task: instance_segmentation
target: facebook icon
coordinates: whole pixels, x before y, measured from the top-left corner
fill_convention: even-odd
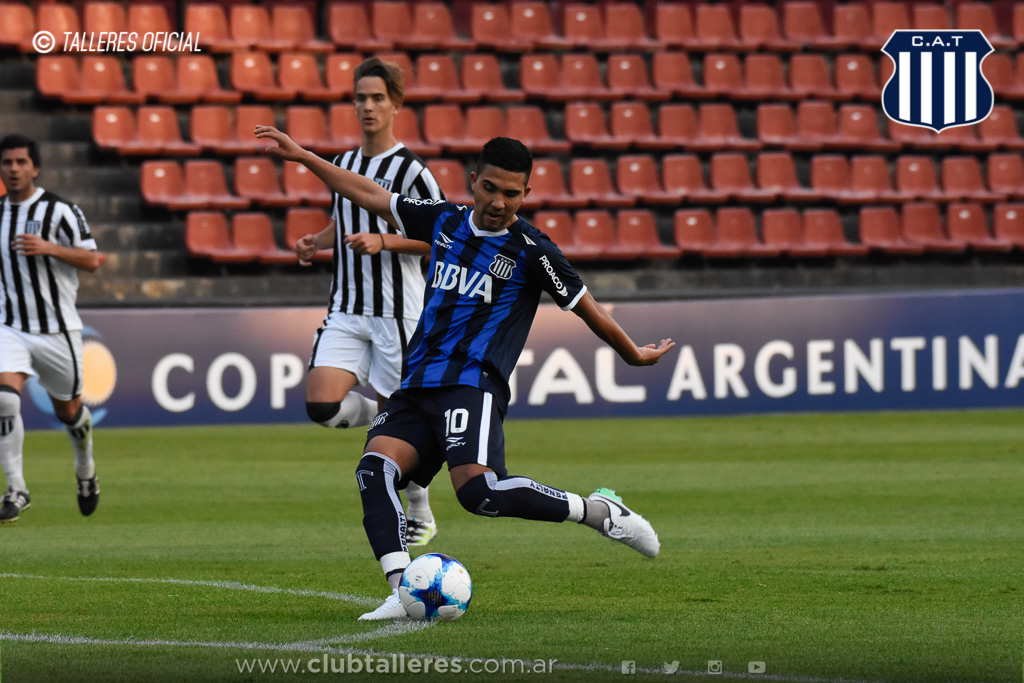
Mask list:
[[[886,115],[895,122],[928,128],[940,133],[945,128],[969,125],[985,119],[991,112],[994,101],[993,89],[981,70],[981,62],[994,49],[980,30],[936,30],[932,31],[896,30],[881,50],[893,60],[895,71],[882,91],[882,107]]]

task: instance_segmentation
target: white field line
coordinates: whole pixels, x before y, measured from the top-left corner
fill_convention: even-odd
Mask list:
[[[0,629],[0,641],[43,643],[66,645],[90,645],[136,647],[183,647],[307,653],[349,654],[361,656],[389,657],[404,654],[345,647],[331,647],[336,644],[353,643],[397,636],[429,628],[431,623],[408,620],[396,620],[373,631],[314,640],[282,643],[148,639],[104,639],[56,634],[18,634]],[[39,580],[171,584],[323,598],[373,606],[379,603],[379,599],[331,592],[277,588],[227,581],[116,577],[66,577],[0,573],[0,578]],[[877,681],[792,675],[756,674],[724,671],[715,678],[792,683],[883,683]],[[583,664],[556,662],[553,668],[568,671],[620,672],[622,667],[598,663]],[[485,662],[488,658],[453,655],[404,653],[406,659],[455,659]],[[692,670],[677,670],[675,675],[708,676],[708,671]],[[638,667],[636,673],[663,674],[662,668]]]

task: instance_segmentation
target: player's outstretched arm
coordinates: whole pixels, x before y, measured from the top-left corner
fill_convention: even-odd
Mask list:
[[[350,171],[340,168],[296,144],[290,137],[273,127],[274,126],[255,126],[255,134],[257,138],[269,140],[277,144],[266,148],[267,153],[286,160],[302,163],[326,183],[331,190],[370,212],[376,214],[390,223],[396,224],[390,206],[391,193],[370,179]]]
[[[600,304],[587,291],[573,309],[573,310],[588,326],[596,335],[610,346],[630,365],[641,366],[654,364],[676,344],[670,339],[662,339],[658,345],[650,344],[643,346],[636,345],[622,328]]]

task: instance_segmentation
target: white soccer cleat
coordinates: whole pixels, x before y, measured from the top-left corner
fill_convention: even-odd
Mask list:
[[[427,522],[413,518],[409,518],[407,522],[406,535],[406,543],[410,546],[423,546],[428,544],[437,534],[437,525],[435,521]]]
[[[660,542],[656,533],[650,523],[638,514],[632,511],[623,504],[620,496],[616,495],[614,491],[606,488],[600,488],[588,497],[588,500],[601,501],[608,505],[610,516],[604,523],[604,530],[599,533],[613,540],[621,542],[648,557],[654,558],[658,555],[660,548]]]
[[[369,621],[391,619],[408,618],[408,615],[400,600],[397,588],[395,588],[387,599],[378,608],[359,617],[359,620],[365,620]]]

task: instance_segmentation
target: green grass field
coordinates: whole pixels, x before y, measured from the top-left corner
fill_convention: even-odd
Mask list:
[[[319,429],[314,425],[136,430],[98,428],[95,439],[103,502],[92,519],[81,518],[75,504],[70,448],[62,432],[28,433],[25,460],[33,505],[17,523],[0,526],[0,680],[27,681],[388,680],[386,675],[261,672],[256,658],[322,662],[394,654],[558,661],[552,674],[463,675],[464,679],[570,681],[664,679],[663,663],[680,662],[675,680],[734,678],[811,681],[1018,681],[1022,677],[1024,568],[1024,422],[1022,412],[781,416],[698,419],[518,422],[506,424],[509,471],[584,494],[607,485],[653,522],[663,543],[660,557],[651,561],[580,526],[475,517],[462,510],[443,475],[431,494],[441,533],[429,548],[459,557],[473,576],[475,591],[470,610],[461,620],[422,628],[360,623],[355,618],[388,592],[364,536],[354,469],[364,433]],[[721,660],[725,676],[707,676],[708,660]],[[765,661],[766,677],[747,673],[749,661]],[[411,676],[407,680],[458,680],[447,673]],[[636,661],[637,676],[622,676],[622,660]],[[256,671],[239,673],[249,659]]]

